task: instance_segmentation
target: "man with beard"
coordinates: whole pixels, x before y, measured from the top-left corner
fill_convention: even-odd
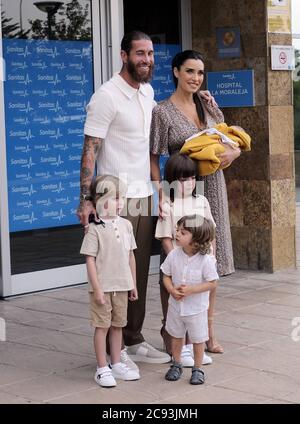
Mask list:
[[[94,93],[87,107],[87,116],[84,129],[85,136],[81,162],[81,170],[80,185],[81,191],[78,215],[82,225],[88,231],[89,216],[96,214],[91,195],[91,185],[96,165],[97,175],[111,174],[126,182],[128,186],[127,195],[127,209],[123,215],[132,222],[137,247],[135,251],[138,300],[128,304],[128,320],[127,325],[123,330],[124,343],[128,348],[121,351],[121,361],[130,368],[137,369],[135,364],[128,355],[134,360],[151,363],[165,363],[170,361],[170,356],[146,343],[141,332],[145,316],[146,295],[152,237],[152,218],[151,209],[152,187],[150,176],[149,136],[152,110],[155,105],[153,87],[148,83],[151,79],[154,65],[153,44],[149,36],[139,31],[134,31],[124,36],[121,43],[121,56],[123,65],[121,71],[117,73]]]

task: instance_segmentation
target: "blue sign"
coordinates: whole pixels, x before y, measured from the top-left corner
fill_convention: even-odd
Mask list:
[[[241,53],[240,38],[240,27],[224,27],[222,28],[217,28],[216,31],[217,40],[218,56],[220,58],[225,58],[240,57]]]
[[[85,41],[59,41],[12,39],[3,39],[3,47],[6,64],[6,80],[4,84],[5,96],[6,139],[10,232],[54,227],[77,224],[76,210],[79,202],[80,164],[83,140],[83,129],[86,113],[86,105],[93,91],[92,43]]]
[[[209,72],[207,74],[207,88],[215,98],[216,101],[220,107],[242,107],[253,106],[255,105],[254,96],[254,74],[253,70],[240,70],[236,71]]]
[[[155,65],[153,78],[151,84],[154,90],[155,95],[155,99],[157,102],[171,96],[175,89],[173,80],[171,63],[173,58],[177,53],[181,51],[181,46],[176,44],[154,44],[154,53]]]

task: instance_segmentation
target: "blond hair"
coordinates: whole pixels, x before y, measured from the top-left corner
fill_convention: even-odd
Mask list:
[[[126,196],[127,186],[123,181],[116,177],[112,175],[103,175],[96,177],[92,185],[91,192],[93,199],[94,205],[97,206],[97,211],[98,213],[104,210],[104,205],[107,200],[111,199],[115,199],[120,196]]]

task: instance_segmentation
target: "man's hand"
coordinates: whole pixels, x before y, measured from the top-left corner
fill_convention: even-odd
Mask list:
[[[80,202],[80,203],[77,210],[77,215],[81,223],[84,227],[86,233],[88,231],[89,221],[89,217],[92,213],[94,216],[96,220],[96,211],[92,201],[84,200]]]
[[[209,90],[201,90],[200,92],[200,96],[207,101],[208,104],[212,107],[218,107],[218,105],[215,100],[215,99],[211,94]]]

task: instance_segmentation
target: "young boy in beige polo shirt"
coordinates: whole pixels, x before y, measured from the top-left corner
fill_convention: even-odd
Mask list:
[[[136,380],[140,378],[139,371],[128,368],[120,359],[122,340],[122,329],[127,323],[127,310],[128,300],[135,301],[137,297],[134,250],[136,246],[131,222],[119,216],[124,206],[126,186],[122,181],[110,174],[96,178],[94,190],[95,194],[95,205],[99,220],[89,224],[88,232],[85,234],[80,253],[86,256],[90,301],[91,325],[95,327],[94,342],[97,364],[97,369],[94,380],[102,387],[112,387],[116,386],[115,378],[125,380]],[[111,367],[108,366],[106,356],[106,337],[109,329]]]

